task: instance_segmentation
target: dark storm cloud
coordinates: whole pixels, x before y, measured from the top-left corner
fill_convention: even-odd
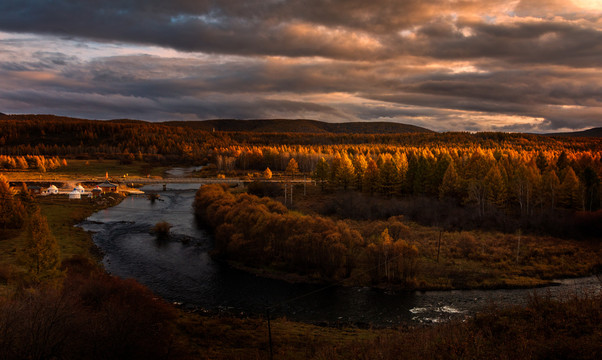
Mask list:
[[[564,0],[485,1],[411,0],[249,0],[245,1],[175,0],[77,0],[5,0],[0,3],[0,30],[31,35],[12,38],[0,33],[0,112],[50,112],[96,118],[130,117],[154,120],[219,118],[308,117],[331,121],[384,119],[408,122],[437,129],[473,130],[488,129],[532,131],[602,126],[602,18],[599,12],[586,11]]]
[[[238,118],[242,119],[260,117],[268,118],[283,117],[293,114],[311,114],[317,117],[326,115],[341,121],[346,119],[345,115],[333,108],[326,106],[307,102],[283,100],[250,99],[246,97],[233,97],[220,94],[214,94],[201,99],[190,97],[149,99],[141,97],[91,93],[55,91],[51,92],[35,90],[11,91],[1,90],[0,95],[0,106],[7,108],[14,104],[26,104],[41,109],[40,113],[48,113],[67,112],[74,116],[78,116],[95,119],[106,119],[128,117],[140,117],[150,120],[161,120],[223,118]]]
[[[450,12],[463,14],[483,10],[484,5],[477,1],[408,1],[380,0],[371,1],[355,0],[320,1],[316,0],[262,1],[75,1],[7,0],[0,3],[0,29],[10,31],[44,33],[116,41],[158,45],[186,51],[249,55],[316,56],[345,59],[380,59],[408,55],[427,56],[435,58],[458,58],[501,57],[514,61],[557,62],[579,66],[599,64],[602,52],[602,37],[599,31],[580,24],[550,20],[538,23],[524,21],[510,24],[489,24],[478,18],[445,14]],[[400,36],[399,32],[409,29],[415,31],[418,36],[412,40]],[[466,36],[464,31],[474,32],[471,36]],[[501,1],[486,2],[495,5]]]
[[[547,129],[600,125],[600,106],[602,102],[602,76],[591,70],[523,68],[511,69],[495,68],[482,73],[439,71],[416,71],[413,66],[388,62],[377,64],[349,62],[324,62],[320,64],[301,62],[283,64],[267,60],[200,61],[193,59],[171,59],[149,56],[120,56],[95,60],[87,63],[75,61],[55,64],[57,72],[53,77],[38,71],[0,71],[0,75],[11,88],[37,89],[37,92],[12,92],[1,95],[6,100],[21,101],[46,109],[76,109],[85,103],[86,112],[81,116],[96,112],[121,117],[129,116],[157,120],[163,120],[182,117],[203,119],[210,118],[307,117],[338,121],[355,120],[388,119],[426,125],[440,129],[475,129],[476,123],[466,120],[451,122],[455,111],[539,117],[547,119],[543,126]],[[327,101],[303,100],[298,97],[334,92],[339,89],[376,103],[352,101],[336,104]],[[298,100],[271,99],[276,94]],[[440,119],[439,125],[435,122],[418,122],[428,118]],[[588,111],[569,106],[591,106]],[[518,129],[514,126],[499,130]],[[570,105],[563,110],[557,106]]]
[[[549,21],[533,23],[529,22],[516,22],[511,24],[495,25],[480,23],[471,23],[459,24],[441,20],[437,23],[426,26],[419,31],[419,38],[414,45],[421,55],[428,56],[439,59],[465,59],[488,58],[502,59],[510,62],[550,64],[557,64],[580,67],[602,66],[602,33],[599,29],[585,27],[579,24]],[[470,35],[466,36],[457,32],[457,26],[469,29]]]
[[[43,33],[90,38],[107,41],[118,41],[160,45],[187,51],[198,51],[235,54],[262,54],[297,56],[355,57],[352,52],[359,49],[366,51],[366,47],[357,47],[353,40],[354,34],[347,32],[336,32],[328,36],[314,27],[298,22],[303,19],[296,16],[293,8],[303,9],[307,6],[301,2],[259,1],[225,1],[221,2],[187,1],[170,2],[162,1],[58,1],[9,0],[0,3],[0,29],[8,31]]]

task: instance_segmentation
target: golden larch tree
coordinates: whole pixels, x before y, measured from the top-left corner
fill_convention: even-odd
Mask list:
[[[51,280],[56,279],[61,275],[60,267],[61,263],[61,258],[59,246],[55,238],[51,233],[48,226],[46,218],[42,215],[39,209],[36,209],[29,218],[27,224],[27,235],[26,242],[21,254],[21,259],[26,267],[33,282],[38,283]]]

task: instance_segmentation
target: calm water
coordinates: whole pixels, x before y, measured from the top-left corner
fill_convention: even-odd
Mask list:
[[[410,322],[439,322],[450,318],[467,316],[493,303],[501,305],[525,303],[532,292],[560,297],[577,292],[601,291],[600,282],[594,277],[558,281],[561,285],[533,290],[439,291],[417,292],[391,292],[361,287],[325,287],[320,285],[292,284],[277,280],[261,278],[232,268],[212,260],[208,253],[212,247],[212,238],[194,219],[192,204],[198,185],[188,184],[168,184],[167,191],[161,191],[161,185],[143,187],[144,192],[157,192],[161,197],[152,204],[146,197],[128,197],[117,206],[95,213],[79,226],[94,233],[94,241],[105,253],[104,264],[107,271],[120,277],[136,279],[167,300],[213,313],[218,312],[255,315],[264,314],[267,306],[274,306],[273,313],[304,322],[333,324],[338,322],[381,326]],[[166,221],[173,225],[170,241],[159,241],[148,232],[158,221]]]

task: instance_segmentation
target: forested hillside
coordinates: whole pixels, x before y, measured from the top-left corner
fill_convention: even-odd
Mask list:
[[[136,159],[151,162],[200,164],[213,163],[219,172],[253,171],[262,173],[267,167],[272,171],[284,171],[294,158],[299,172],[312,176],[325,189],[354,189],[372,194],[377,193],[389,196],[421,196],[436,197],[474,205],[481,216],[496,209],[509,209],[523,216],[529,216],[547,209],[559,208],[592,211],[600,208],[600,180],[602,173],[602,138],[574,138],[502,133],[428,133],[399,134],[299,133],[275,132],[270,133],[205,131],[189,127],[127,120],[95,121],[39,115],[13,115],[0,118],[0,155],[5,155],[0,166],[10,167],[14,164],[26,165],[23,156],[34,155],[52,157],[55,164],[61,158],[77,157],[86,159],[113,158],[129,161]],[[35,166],[32,157],[27,166]]]

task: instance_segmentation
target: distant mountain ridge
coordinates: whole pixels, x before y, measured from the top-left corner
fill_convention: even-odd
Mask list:
[[[364,134],[384,134],[407,133],[425,133],[434,131],[417,126],[405,124],[389,122],[359,122],[331,123],[314,120],[300,119],[295,120],[287,119],[272,119],[268,120],[264,119],[248,120],[224,119],[217,119],[215,120],[193,121],[173,121],[163,122],[163,124],[170,126],[190,127],[207,131],[222,131],[245,132],[272,133],[282,132],[291,133],[341,133]]]
[[[207,131],[244,132],[271,133],[306,133],[321,134],[333,133],[342,134],[346,133],[355,134],[393,134],[416,133],[431,133],[435,131],[417,126],[390,122],[361,122],[331,123],[314,120],[300,119],[296,120],[286,119],[258,119],[254,120],[222,119],[191,121],[176,121],[154,122],[140,120],[124,119],[102,120],[93,120],[51,115],[24,114],[20,115],[6,115],[0,113],[0,119],[50,121],[106,121],[114,123],[133,124],[147,124],[164,125],[172,127],[185,127]]]
[[[595,127],[597,128],[593,128],[586,130],[573,132],[553,133],[549,133],[545,135],[552,136],[558,136],[579,137],[602,137],[602,127]]]

